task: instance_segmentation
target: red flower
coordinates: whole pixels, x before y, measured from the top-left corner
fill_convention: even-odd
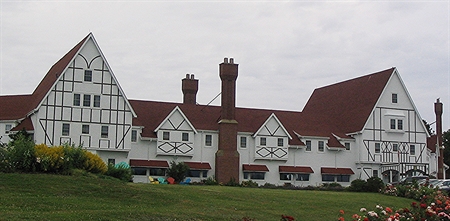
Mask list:
[[[416,207],[417,203],[416,202],[412,202],[411,206],[414,207]]]
[[[340,210],[340,212],[339,210],[340,214],[344,215],[342,214],[344,214],[344,210]]]
[[[369,218],[367,217],[365,217],[363,221],[369,221]]]
[[[388,213],[392,213],[393,212],[391,208],[387,207],[386,206],[385,211]]]
[[[344,217],[339,217],[338,221],[345,221]]]
[[[427,208],[427,205],[425,203],[421,203],[420,206],[422,208]]]

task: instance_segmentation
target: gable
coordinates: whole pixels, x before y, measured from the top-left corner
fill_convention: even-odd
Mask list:
[[[105,58],[97,44],[92,33],[90,33],[55,64],[49,71],[32,94],[35,103],[33,105],[36,112],[46,99],[54,99],[49,96],[58,96],[51,91],[65,92],[65,95],[58,95],[65,99],[71,99],[71,95],[67,94],[81,91],[88,93],[93,93],[100,92],[104,94],[119,98],[120,99],[110,99],[118,108],[133,112],[132,113],[135,118],[136,115]],[[83,82],[84,70],[92,70],[92,82],[87,84]]]
[[[260,136],[268,136],[285,137],[289,137],[289,139],[293,139],[279,120],[273,112],[269,117],[253,136],[255,137],[259,135]]]
[[[187,131],[194,131],[194,133],[197,133],[196,129],[193,126],[178,106],[176,106],[173,110],[161,123],[155,130],[155,132],[159,131],[160,130],[168,130]]]

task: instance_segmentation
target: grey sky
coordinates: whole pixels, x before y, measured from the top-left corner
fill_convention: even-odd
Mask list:
[[[1,32],[0,94],[30,94],[53,64],[91,31],[94,35],[128,98],[137,99],[182,102],[181,79],[188,73],[193,73],[200,81],[197,103],[206,104],[220,92],[220,81],[218,75],[218,64],[222,62],[224,57],[233,57],[239,65],[239,75],[237,83],[237,105],[241,107],[292,110],[301,111],[314,89],[341,81],[390,68],[396,66],[422,118],[434,123],[433,103],[439,96],[444,104],[444,131],[450,127],[450,4],[449,0],[437,1],[288,1],[283,2],[267,1],[134,1],[130,2],[120,1],[24,1],[20,2],[0,0]],[[217,99],[213,104],[218,105],[221,99]]]

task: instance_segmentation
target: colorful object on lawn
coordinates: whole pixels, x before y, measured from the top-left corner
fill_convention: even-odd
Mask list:
[[[160,184],[168,184],[164,178],[160,177],[157,178],[157,179]]]
[[[167,177],[167,182],[170,184],[175,184],[175,179],[171,177],[169,177],[168,179]]]
[[[185,185],[186,185],[190,184],[191,180],[192,179],[188,178],[184,181],[180,182],[180,184]]]
[[[150,185],[151,184],[159,184],[159,181],[154,179],[153,177],[149,176]]]

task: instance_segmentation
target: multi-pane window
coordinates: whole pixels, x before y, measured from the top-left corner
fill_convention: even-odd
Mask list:
[[[322,177],[322,181],[325,182],[349,182],[350,180],[350,175],[335,175],[323,174]]]
[[[83,106],[88,107],[91,105],[91,95],[89,95],[85,94],[84,96],[83,94]]]
[[[205,170],[189,170],[187,176],[189,177],[193,177],[206,178],[207,176],[207,172],[209,171]]]
[[[306,140],[306,151],[311,151],[311,141],[310,140]]]
[[[392,93],[392,103],[398,103],[398,97],[396,93]]]
[[[137,167],[132,167],[131,170],[132,170],[132,174],[135,175],[147,175],[147,168]]]
[[[390,119],[390,129],[391,129],[395,130],[396,128],[396,120],[394,119]]]
[[[289,182],[292,178],[292,175],[294,174],[288,173],[280,173],[280,180],[289,180]]]
[[[7,135],[12,128],[12,125],[10,124],[6,124],[5,127],[5,132]]]
[[[350,150],[350,143],[346,142],[344,143],[346,150]]]
[[[393,147],[393,151],[398,151],[398,144],[394,144],[392,145]]]
[[[89,125],[82,125],[82,134],[89,134]]]
[[[247,137],[242,136],[241,138],[240,136],[240,147],[242,148],[246,148],[247,146]]]
[[[166,174],[166,169],[164,168],[150,168],[150,175],[155,176],[165,176]]]
[[[85,70],[84,75],[84,81],[91,82],[92,82],[92,70]]]
[[[318,141],[318,151],[323,152],[324,150],[324,141]]]
[[[70,132],[70,124],[64,123],[62,125],[62,135],[65,136],[69,136]]]
[[[283,138],[278,138],[278,142],[277,143],[279,147],[283,147],[284,146],[284,142]]]
[[[380,143],[375,143],[375,153],[380,153],[381,149]]]
[[[372,176],[374,177],[378,177],[378,170],[374,170],[371,172],[373,172]]]
[[[189,141],[189,133],[187,133],[183,132],[182,135],[182,141]]]
[[[136,130],[132,130],[131,133],[131,142],[137,142],[137,131]]]
[[[244,172],[244,179],[259,180],[264,180],[265,176],[265,172]]]
[[[163,140],[170,140],[170,132],[164,131],[163,134]]]
[[[415,155],[416,152],[415,145],[410,145],[410,153],[411,155]]]
[[[74,94],[73,101],[73,105],[76,106],[80,106],[81,98],[80,94]]]
[[[310,174],[299,174],[301,173],[297,174],[296,175],[295,179],[298,181],[309,181]]]
[[[399,130],[403,130],[403,120],[399,119],[397,121],[397,129]]]
[[[100,95],[94,95],[94,101],[93,106],[96,107],[100,107]]]
[[[266,138],[265,137],[261,137],[260,140],[260,145],[262,146],[266,146]]]
[[[205,146],[212,146],[212,135],[206,135],[205,138]]]
[[[335,175],[323,174],[322,177],[322,181],[325,182],[335,182]]]
[[[350,175],[336,175],[336,181],[339,182],[349,182],[350,180]]]
[[[108,126],[102,126],[101,129],[101,138],[108,138],[108,130],[109,130]]]

